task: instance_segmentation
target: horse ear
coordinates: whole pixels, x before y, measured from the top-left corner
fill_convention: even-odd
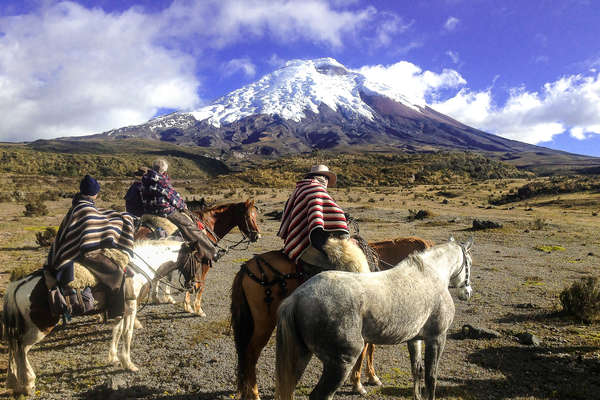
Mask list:
[[[471,236],[463,245],[463,246],[465,249],[465,251],[470,251],[472,247],[474,242],[474,238]]]
[[[248,198],[246,201],[246,206],[249,207],[253,206],[254,204],[254,199],[252,198]]]

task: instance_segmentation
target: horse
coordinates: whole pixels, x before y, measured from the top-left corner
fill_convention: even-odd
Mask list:
[[[207,236],[217,246],[221,239],[237,226],[244,238],[240,241],[230,246],[225,250],[234,248],[244,243],[255,242],[261,237],[257,221],[258,210],[253,200],[249,199],[244,202],[230,203],[209,207],[202,201],[196,209],[190,203],[190,209],[205,227]],[[202,296],[205,286],[206,276],[211,266],[211,262],[203,262],[200,269],[193,271],[193,279],[186,279],[185,286],[191,287],[191,292],[195,293],[195,299],[191,305],[191,295],[190,290],[186,290],[184,304],[184,310],[205,317],[206,315],[202,308]],[[175,269],[174,265],[166,265],[157,271],[152,299],[155,303],[167,302],[175,303],[170,294],[169,284],[163,285],[160,280],[164,277],[171,274]],[[160,299],[158,294],[162,291],[166,297]]]
[[[49,334],[58,325],[60,317],[52,315],[48,299],[48,290],[45,283],[42,270],[38,270],[27,276],[8,285],[4,298],[4,304],[2,316],[2,338],[8,342],[8,362],[6,386],[17,394],[31,394],[34,388],[36,375],[28,359],[28,353],[33,346]],[[130,260],[129,266],[137,272],[133,278],[133,289],[136,299],[125,301],[125,308],[123,317],[116,320],[112,329],[112,336],[108,358],[109,363],[120,363],[123,368],[133,372],[138,371],[138,367],[131,361],[130,352],[137,310],[137,304],[141,290],[148,279],[152,279],[156,270],[162,263],[172,263],[177,265],[183,270],[190,269],[185,265],[196,258],[197,250],[181,241],[145,241],[135,243],[133,249],[134,255]],[[97,311],[101,312],[105,308],[106,300],[105,291],[99,284],[92,288],[93,296],[98,302]],[[120,352],[118,348],[122,336],[124,338]]]
[[[454,318],[455,308],[448,286],[458,287],[458,299],[469,300],[472,290],[470,285],[471,255],[472,240],[459,245],[452,239],[447,243],[441,244],[409,257],[393,268],[386,271],[364,274],[351,274],[340,271],[327,271],[313,277],[281,303],[279,310],[276,339],[276,400],[293,400],[295,388],[313,354],[323,362],[323,374],[309,396],[310,400],[330,400],[346,378],[363,349],[365,342],[377,344],[396,344],[407,342],[411,361],[411,367],[414,383],[414,399],[421,399],[421,372],[423,368],[421,354],[422,341],[425,343],[424,371],[425,379],[424,396],[431,400],[435,398],[437,367],[445,345],[447,332]]]
[[[258,359],[272,334],[276,324],[276,311],[282,300],[299,286],[307,276],[304,272],[298,272],[295,264],[279,251],[271,251],[257,256],[246,262],[235,276],[231,291],[231,323],[237,356],[237,390],[243,400],[260,400],[256,378],[256,368]],[[434,244],[430,241],[414,237],[408,237],[368,244],[379,254],[379,267],[384,270],[396,264],[412,252],[424,250]],[[362,353],[363,357],[359,359],[352,375],[353,388],[360,393],[366,392],[360,383],[362,360],[367,355],[367,370],[370,383],[381,384],[373,369],[373,345]],[[278,285],[279,290],[272,289]],[[251,278],[251,274],[259,279]]]

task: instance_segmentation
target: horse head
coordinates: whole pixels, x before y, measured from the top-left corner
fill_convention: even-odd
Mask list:
[[[457,244],[462,251],[462,261],[460,269],[451,277],[450,284],[458,289],[458,297],[462,300],[469,300],[472,293],[470,279],[472,263],[472,258],[470,252],[473,245],[473,238],[471,238],[464,243]],[[452,237],[450,241],[454,241]]]
[[[261,237],[259,228],[257,223],[258,209],[254,202],[254,199],[248,199],[243,203],[244,210],[242,219],[238,223],[238,228],[251,242],[255,242]]]
[[[201,265],[204,253],[200,248],[198,242],[190,242],[182,244],[177,261],[177,268],[180,272],[185,280],[183,287],[190,288],[195,281],[197,281],[197,276],[201,270],[200,265]]]

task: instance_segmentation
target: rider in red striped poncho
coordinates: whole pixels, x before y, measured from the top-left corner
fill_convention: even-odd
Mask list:
[[[284,247],[283,251],[289,258],[297,263],[302,259],[312,265],[314,258],[309,255],[311,246],[322,253],[324,244],[330,236],[346,239],[350,236],[344,212],[327,192],[327,185],[334,186],[337,178],[325,165],[317,165],[312,167],[309,173],[301,180],[297,184],[296,188],[286,203],[282,217],[282,222],[278,234],[284,241]]]

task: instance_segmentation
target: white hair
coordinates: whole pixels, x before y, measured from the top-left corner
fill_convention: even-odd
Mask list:
[[[166,172],[168,168],[168,164],[166,160],[164,159],[155,159],[153,163],[152,169],[157,172],[162,173]]]

